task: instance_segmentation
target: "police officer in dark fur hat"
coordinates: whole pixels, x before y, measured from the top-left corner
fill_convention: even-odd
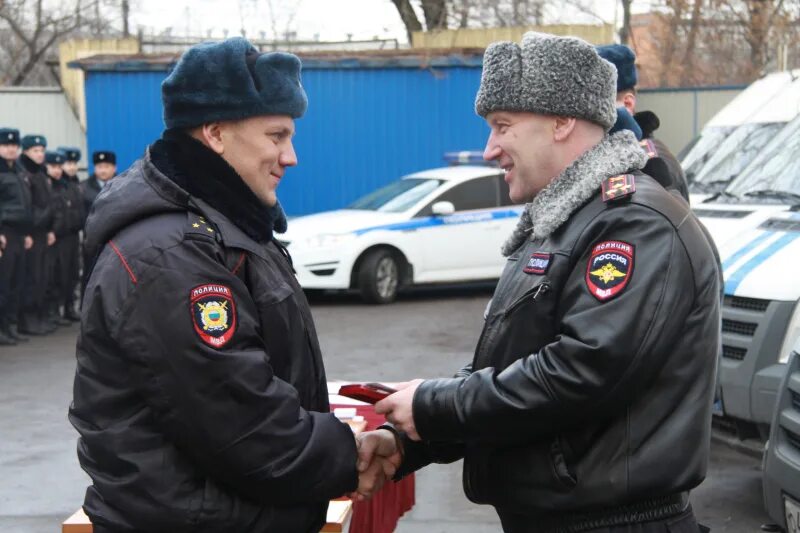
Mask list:
[[[84,214],[88,217],[92,204],[97,196],[109,183],[116,175],[117,170],[116,163],[116,155],[114,151],[102,150],[93,152],[92,157],[94,168],[93,174],[85,181],[81,185],[82,194],[84,203]]]
[[[64,153],[47,151],[45,158],[47,174],[50,179],[53,214],[53,231],[56,237],[55,243],[47,251],[48,264],[50,275],[46,296],[48,319],[60,326],[70,325],[71,321],[61,314],[61,307],[67,299],[67,292],[74,288],[71,282],[73,277],[70,268],[74,265],[68,264],[77,252],[78,245],[76,228],[81,227],[81,210],[76,211],[74,204],[81,203],[81,197],[74,195],[75,190],[63,171]]]
[[[19,318],[19,331],[25,334],[40,335],[52,332],[56,329],[56,325],[48,319],[45,299],[49,275],[47,264],[47,249],[55,243],[55,235],[52,230],[53,221],[50,184],[44,164],[47,141],[43,135],[25,135],[21,141],[23,152],[19,160],[22,167],[28,174],[30,179],[33,210],[33,245],[27,253],[22,307]]]
[[[67,214],[66,232],[60,239],[61,245],[58,253],[61,279],[63,286],[63,300],[58,303],[64,307],[63,317],[71,321],[80,321],[80,316],[76,311],[75,292],[79,281],[80,249],[80,235],[85,219],[85,211],[83,198],[77,174],[81,153],[78,148],[70,147],[59,147],[59,151],[64,154],[63,174]]]
[[[642,171],[654,177],[667,188],[675,190],[689,202],[689,195],[687,181],[679,162],[662,141],[656,139],[651,135],[643,137],[641,124],[637,124],[636,130],[638,130],[641,144],[650,159],[661,159],[648,164]],[[629,47],[619,44],[614,44],[596,47],[599,55],[616,66],[618,72],[616,101],[618,107],[624,107],[630,115],[634,115],[636,106],[636,86],[638,82],[638,75],[635,64],[636,58],[634,53]]]
[[[17,332],[17,320],[21,290],[25,272],[25,249],[32,246],[31,234],[33,219],[30,184],[28,176],[18,165],[20,142],[20,135],[18,130],[10,128],[0,128],[0,234],[4,237],[5,245],[0,263],[0,345],[9,345],[29,340]]]
[[[385,429],[360,435],[360,450],[375,450],[382,459],[359,471],[357,444],[351,430],[329,412],[326,378],[311,311],[294,275],[288,252],[272,236],[287,224],[275,192],[297,161],[292,142],[296,119],[304,114],[308,103],[300,81],[300,61],[296,56],[279,52],[261,53],[241,37],[218,43],[200,44],[188,50],[161,86],[166,130],[147,152],[98,196],[86,223],[87,282],[83,302],[73,402],[68,416],[80,435],[77,457],[92,480],[83,505],[97,533],[114,531],[317,532],[324,523],[329,499],[354,491],[370,496],[386,472],[392,473],[400,459],[393,435]]]

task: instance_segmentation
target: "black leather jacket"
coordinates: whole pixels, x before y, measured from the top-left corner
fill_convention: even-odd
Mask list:
[[[589,529],[595,518],[644,502],[682,500],[679,496],[704,480],[709,455],[711,408],[719,334],[719,292],[716,260],[700,225],[683,200],[661,188],[651,177],[636,173],[635,194],[605,203],[598,192],[546,238],[530,238],[510,256],[494,295],[468,377],[424,381],[414,396],[413,413],[422,444],[405,439],[406,453],[403,474],[431,462],[446,462],[464,457],[464,488],[471,501],[494,505],[499,512],[539,516],[542,523],[566,521],[571,530]]]
[[[310,309],[284,252],[273,242],[256,243],[217,210],[190,196],[145,158],[108,185],[94,204],[87,225],[87,257],[96,258],[83,298],[73,402],[68,417],[79,433],[78,458],[94,484],[87,490],[84,506],[97,532],[317,532],[323,526],[328,501],[357,488],[356,448],[351,429],[329,413],[325,372]]]

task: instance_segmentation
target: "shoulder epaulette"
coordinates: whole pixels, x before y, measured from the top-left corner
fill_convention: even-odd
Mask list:
[[[210,224],[202,216],[192,212],[187,212],[187,226],[185,234],[203,235],[212,239],[216,239],[216,229]]]
[[[658,150],[654,142],[650,139],[643,139],[640,141],[640,145],[644,150],[649,158],[654,158],[659,156]]]
[[[601,188],[602,200],[605,202],[616,201],[631,196],[635,191],[635,182],[633,174],[622,174],[615,176],[609,177],[602,182]]]

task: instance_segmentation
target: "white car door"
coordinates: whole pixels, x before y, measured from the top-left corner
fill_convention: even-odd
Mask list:
[[[499,277],[504,260],[500,253],[500,247],[516,221],[517,216],[512,207],[501,205],[498,183],[501,177],[493,175],[473,179],[459,184],[432,200],[417,216],[421,223],[415,237],[419,241],[422,252],[421,262],[415,265],[415,282],[429,282],[454,281]],[[447,201],[453,203],[455,211],[452,215],[434,216],[431,210],[433,203]]]

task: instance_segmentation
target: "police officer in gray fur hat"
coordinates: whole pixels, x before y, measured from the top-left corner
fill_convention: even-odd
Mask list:
[[[688,205],[639,170],[648,160],[630,130],[607,135],[615,120],[616,71],[591,45],[578,39],[527,32],[521,43],[497,42],[486,49],[476,110],[491,127],[483,158],[497,162],[505,171],[512,201],[527,204],[517,227],[502,249],[508,260],[485,316],[485,324],[472,361],[453,378],[416,380],[377,404],[377,411],[386,414],[403,445],[404,457],[398,477],[434,462],[464,461],[464,489],[472,502],[494,505],[506,532],[658,531],[697,532],[698,527],[689,504],[689,491],[703,481],[708,463],[711,409],[719,332],[718,282],[712,251]]]
[[[394,435],[386,429],[359,435],[359,449],[378,453],[381,459],[359,470],[357,442],[350,428],[329,412],[326,376],[310,308],[294,274],[288,252],[273,236],[286,228],[286,219],[277,201],[277,188],[298,161],[292,143],[296,119],[304,114],[308,102],[301,83],[299,58],[288,53],[261,53],[242,37],[189,48],[161,86],[166,129],[137,162],[103,188],[93,204],[86,225],[87,279],[83,301],[74,394],[69,416],[80,437],[77,457],[92,480],[83,505],[97,533],[114,531],[317,532],[323,527],[329,500],[356,491],[367,498],[400,463]]]

